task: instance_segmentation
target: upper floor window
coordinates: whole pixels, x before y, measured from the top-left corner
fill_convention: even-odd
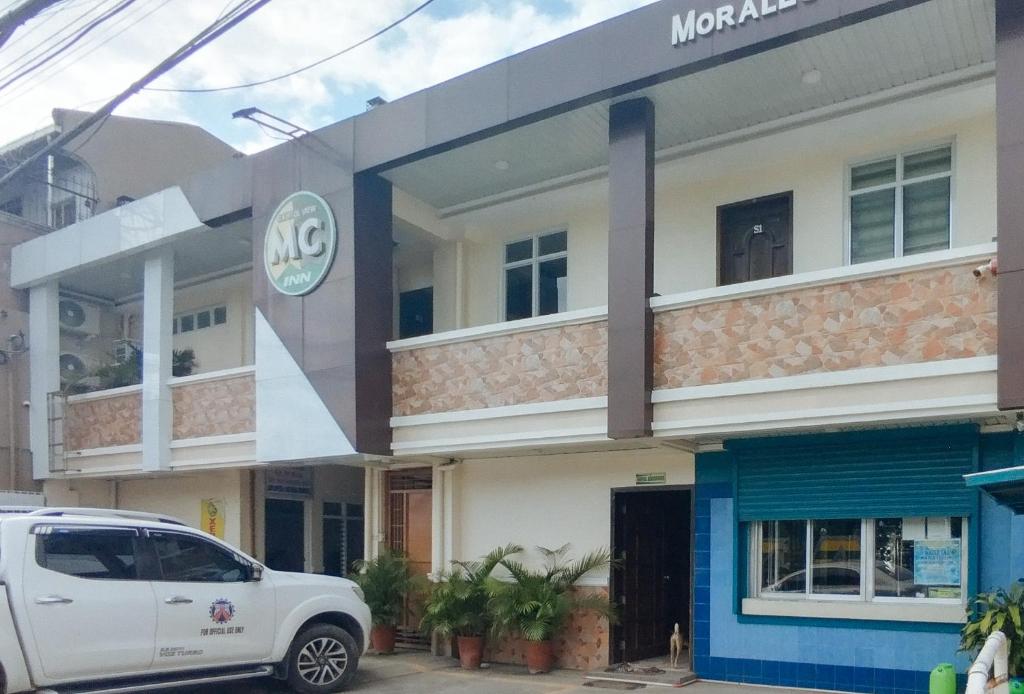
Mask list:
[[[218,306],[175,316],[172,320],[172,334],[186,333],[226,324],[227,320],[227,306]]]
[[[937,148],[903,154],[872,162],[853,166],[850,171],[849,204],[850,236],[850,262],[855,263],[879,260],[950,248],[952,171],[953,150],[951,144]]]
[[[504,257],[505,309],[505,320],[514,320],[562,312],[567,309],[567,231],[557,231],[506,244]]]

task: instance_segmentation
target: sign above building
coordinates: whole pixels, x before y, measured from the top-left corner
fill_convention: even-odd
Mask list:
[[[289,195],[277,208],[271,217],[266,231],[264,249],[264,266],[271,283],[277,291],[290,296],[300,296],[310,293],[324,280],[330,269],[336,252],[337,242],[337,229],[333,214],[327,202],[319,196],[311,192],[301,191]]]
[[[694,8],[685,14],[675,14],[672,19],[672,45],[677,47],[713,33],[722,31],[728,28],[739,28],[751,21],[770,17],[784,11],[797,7],[798,2],[809,3],[817,0],[736,0],[736,2],[726,3],[713,10],[699,13]]]

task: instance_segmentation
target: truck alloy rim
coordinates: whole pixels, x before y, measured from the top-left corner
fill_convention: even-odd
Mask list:
[[[298,656],[297,665],[300,676],[306,681],[315,685],[326,685],[331,684],[341,678],[347,668],[348,656],[343,644],[332,638],[323,637],[312,640],[303,647]]]

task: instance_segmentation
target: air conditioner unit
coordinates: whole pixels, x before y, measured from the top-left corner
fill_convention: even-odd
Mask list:
[[[94,369],[95,365],[89,357],[70,352],[60,353],[59,360],[60,378],[62,383],[72,383],[80,381],[88,376]]]
[[[83,335],[98,335],[100,331],[100,310],[97,306],[69,298],[60,298],[58,309],[60,326],[62,330]]]

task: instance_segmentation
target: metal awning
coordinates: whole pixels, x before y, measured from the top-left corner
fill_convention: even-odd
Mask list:
[[[1018,514],[1024,513],[1024,466],[1013,467],[964,475],[965,481],[968,487],[980,489],[990,495],[999,503],[1008,507]]]

